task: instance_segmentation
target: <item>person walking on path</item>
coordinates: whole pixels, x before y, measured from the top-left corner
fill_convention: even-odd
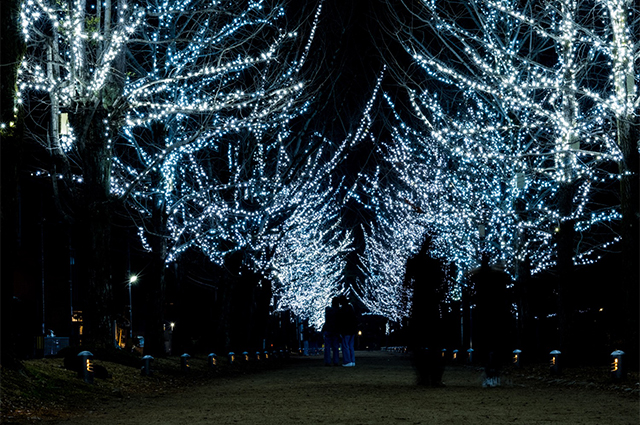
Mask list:
[[[333,365],[335,366],[339,365],[339,344],[340,336],[338,326],[339,304],[338,297],[333,297],[331,306],[327,306],[325,309],[325,322],[322,329],[324,341],[324,359],[325,365],[329,366]]]
[[[483,387],[493,387],[501,385],[501,370],[508,362],[507,356],[512,336],[510,329],[516,328],[510,310],[510,302],[507,288],[510,282],[509,276],[503,272],[492,268],[489,263],[489,258],[486,254],[482,256],[481,269],[470,277],[475,291],[473,318],[473,333],[474,349],[484,369]]]
[[[343,367],[355,367],[355,353],[354,349],[355,335],[357,331],[357,318],[354,307],[348,302],[347,298],[344,295],[340,297],[340,305],[339,326],[342,337],[343,361]]]
[[[445,339],[444,331],[445,327],[440,314],[442,310],[446,292],[445,279],[442,263],[431,256],[431,238],[427,236],[423,242],[419,252],[407,260],[404,279],[406,287],[413,288],[412,304],[407,329],[409,337],[408,346],[411,356],[411,360],[417,374],[417,384],[423,386],[444,387],[442,380],[445,369],[445,358],[441,355]]]

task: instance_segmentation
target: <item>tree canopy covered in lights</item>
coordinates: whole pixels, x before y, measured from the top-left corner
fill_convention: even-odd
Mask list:
[[[333,191],[323,191],[319,193],[307,192],[306,196],[317,198],[311,203],[301,201],[285,222],[284,227],[273,248],[273,254],[269,264],[272,275],[275,307],[278,310],[289,310],[315,328],[320,330],[325,319],[324,314],[325,307],[331,304],[331,299],[345,291],[344,279],[345,255],[351,248],[352,239],[349,233],[342,230],[340,224],[340,208]]]
[[[599,252],[619,240],[615,224],[621,217],[617,203],[602,201],[602,192],[617,183],[620,176],[614,164],[623,160],[615,123],[622,113],[628,119],[637,112],[638,96],[632,64],[638,60],[637,40],[633,36],[638,20],[626,2],[545,2],[543,7],[506,1],[474,1],[455,5],[425,0],[421,19],[439,43],[429,44],[401,22],[404,47],[424,73],[408,75],[405,81],[414,110],[412,120],[399,119],[395,126],[392,162],[405,185],[413,189],[411,200],[426,217],[439,255],[454,262],[462,272],[479,266],[481,252],[490,252],[494,262],[503,262],[515,276],[518,262],[530,261],[534,272],[554,266],[557,257],[556,230],[570,221],[581,239],[574,249],[573,263],[582,264],[597,260]]]
[[[297,176],[292,161],[305,156],[307,147],[293,144],[289,122],[304,113],[311,96],[304,92],[304,76],[300,73],[311,46],[320,8],[309,34],[300,42],[301,34],[286,31],[283,8],[268,8],[266,2],[252,2],[247,9],[231,13],[232,5],[226,5],[226,13],[212,15],[202,12],[200,20],[191,21],[186,29],[183,22],[192,12],[177,13],[174,7],[164,12],[165,3],[157,4],[158,25],[150,28],[143,40],[167,40],[145,50],[143,41],[137,66],[131,66],[131,74],[153,63],[152,72],[133,80],[125,87],[126,95],[136,100],[123,129],[122,154],[116,158],[112,191],[124,195],[143,216],[149,216],[159,198],[167,215],[167,238],[171,241],[167,261],[172,261],[188,247],[198,247],[214,262],[221,264],[228,253],[247,248],[252,252],[260,253],[266,250],[268,235],[273,233],[273,221],[281,221],[295,196],[287,185],[294,185],[303,174],[313,172],[308,167]]]
[[[123,205],[144,249],[158,255],[164,267],[190,250],[198,250],[220,267],[231,254],[241,253],[245,266],[272,281],[274,309],[288,310],[320,329],[325,308],[336,294],[351,294],[370,312],[400,323],[410,311],[412,290],[404,280],[406,261],[419,251],[426,234],[431,238],[431,255],[453,265],[457,279],[449,296],[458,300],[465,278],[486,256],[517,279],[520,273],[538,273],[568,262],[559,246],[568,233],[571,265],[592,264],[607,250],[619,248],[626,228],[620,223],[632,213],[612,188],[638,178],[629,158],[638,156],[637,130],[640,106],[640,10],[632,0],[474,0],[468,1],[420,0],[408,10],[387,1],[387,34],[401,51],[378,50],[385,65],[371,71],[378,79],[358,101],[348,100],[362,109],[355,117],[342,102],[332,102],[331,77],[350,73],[343,68],[319,72],[327,64],[339,63],[318,39],[327,21],[325,0],[308,7],[286,0],[24,0],[19,18],[27,49],[18,71],[16,108],[25,111],[34,126],[28,136],[40,143],[51,157],[50,166],[33,174],[50,177],[55,194],[72,199],[62,212],[87,225],[84,232],[94,257],[93,291],[108,299],[107,246],[113,205]],[[348,209],[363,222],[347,223]]]

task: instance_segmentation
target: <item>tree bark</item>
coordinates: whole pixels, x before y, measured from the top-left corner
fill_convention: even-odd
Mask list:
[[[76,229],[78,233],[78,265],[84,278],[83,332],[82,341],[83,345],[101,348],[113,347],[114,341],[112,322],[114,317],[110,251],[112,204],[109,194],[110,170],[110,148],[104,139],[107,131],[103,122],[106,117],[106,111],[98,106],[88,108],[76,115],[75,128],[83,129],[78,140],[79,156],[82,160],[83,182],[74,194]]]
[[[152,230],[151,235],[148,239],[152,249],[151,255],[150,272],[144,279],[143,284],[147,296],[145,326],[145,345],[144,352],[153,356],[165,356],[164,337],[164,316],[166,281],[166,267],[165,262],[167,253],[166,230],[166,218],[162,194],[157,194],[153,197],[152,216]]]
[[[623,324],[620,328],[624,347],[620,347],[629,354],[628,358],[638,359],[639,325],[639,313],[638,306],[640,281],[638,261],[640,257],[639,246],[640,222],[639,201],[639,160],[638,145],[640,141],[640,120],[636,119],[632,121],[618,119],[618,131],[619,145],[623,155],[623,161],[619,164],[620,178],[620,196],[622,220],[621,220],[622,254],[621,268],[623,303],[622,309],[624,315],[621,319]]]
[[[0,210],[2,262],[2,272],[1,283],[2,287],[1,326],[2,341],[0,363],[4,369],[22,369],[22,365],[18,357],[16,347],[16,316],[13,311],[14,277],[15,267],[18,262],[20,249],[19,228],[19,171],[22,165],[21,143],[23,126],[21,116],[15,116],[13,108],[18,65],[25,47],[20,36],[17,18],[20,10],[20,0],[8,0],[0,3],[0,14],[3,24],[0,29],[1,53],[1,64],[7,64],[0,72],[0,122],[7,124],[14,121],[14,127],[10,126],[5,129],[0,129],[0,140],[1,180],[2,184]]]
[[[536,339],[533,331],[535,323],[530,306],[530,302],[532,298],[531,289],[531,267],[529,259],[526,258],[522,261],[518,262],[517,269],[517,274],[515,284],[515,291],[518,302],[517,343],[517,348],[521,349],[529,353],[536,353]]]
[[[574,298],[577,290],[576,286],[573,260],[575,235],[574,220],[565,219],[559,225],[557,232],[557,296],[559,333],[558,348],[566,359],[574,353],[573,329],[575,318],[575,307]],[[559,211],[562,217],[570,216],[575,183],[562,183],[558,192]]]

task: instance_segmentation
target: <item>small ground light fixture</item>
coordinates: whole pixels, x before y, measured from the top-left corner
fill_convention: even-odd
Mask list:
[[[513,363],[515,366],[519,366],[520,364],[520,355],[522,351],[518,349],[517,349],[513,351]]]
[[[550,370],[552,374],[558,374],[560,371],[559,357],[561,353],[561,352],[557,350],[554,350],[550,352]]]

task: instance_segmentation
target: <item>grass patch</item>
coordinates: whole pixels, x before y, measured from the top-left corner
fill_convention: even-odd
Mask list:
[[[152,363],[153,376],[141,376],[141,358],[127,354],[117,355],[104,353],[94,356],[94,366],[103,366],[111,377],[104,379],[95,378],[93,384],[86,383],[79,377],[77,372],[66,368],[64,358],[59,357],[23,361],[25,371],[0,370],[1,405],[0,416],[0,423],[20,423],[28,420],[49,419],[63,419],[94,408],[100,404],[147,395],[158,395],[178,391],[189,386],[204,384],[212,379],[258,372],[280,367],[287,362],[283,360],[228,364],[225,358],[218,359],[218,366],[215,370],[209,367],[207,358],[202,356],[194,356],[189,359],[190,370],[186,374],[182,372],[180,356],[154,359]]]

